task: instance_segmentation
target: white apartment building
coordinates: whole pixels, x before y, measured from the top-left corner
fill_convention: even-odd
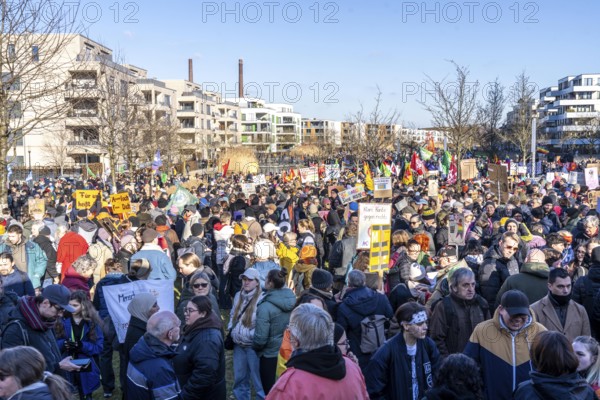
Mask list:
[[[538,125],[539,133],[538,142],[555,150],[563,149],[563,146],[573,147],[588,146],[588,150],[596,152],[600,151],[597,147],[600,146],[600,74],[582,74],[574,76],[568,76],[558,80],[558,86],[548,87],[540,90],[538,111],[539,119]],[[585,139],[591,135],[594,139]]]
[[[341,137],[342,125],[341,121],[337,121],[312,118],[314,119],[304,118],[302,120],[302,143],[305,144],[324,145],[336,147],[340,146],[342,141]]]
[[[270,104],[261,99],[251,98],[236,98],[231,101],[239,106],[239,111],[241,115],[240,128],[240,140],[242,145],[254,148],[258,153],[267,153],[288,151],[294,146],[301,143],[301,114],[294,112],[292,105],[282,104]]]

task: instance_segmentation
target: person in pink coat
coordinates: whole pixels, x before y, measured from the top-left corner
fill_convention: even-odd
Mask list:
[[[287,365],[287,369],[280,377],[267,395],[266,400],[283,400],[329,398],[360,400],[365,400],[369,399],[364,378],[358,365],[347,357],[343,356],[341,350],[334,344],[334,324],[330,315],[325,311],[310,303],[306,303],[299,306],[292,312],[289,325],[290,339],[293,351]]]

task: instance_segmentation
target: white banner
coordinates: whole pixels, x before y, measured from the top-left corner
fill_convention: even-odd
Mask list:
[[[325,175],[323,179],[326,182],[332,180],[338,180],[340,177],[340,169],[339,165],[335,164],[328,164],[330,165],[325,165]]]
[[[303,168],[299,169],[302,184],[303,183],[318,182],[319,178],[318,172],[318,168],[316,167],[310,167],[306,168]]]
[[[391,204],[379,203],[359,203],[359,215],[358,234],[357,249],[370,249],[371,235],[371,225],[391,225]]]
[[[569,172],[569,176],[568,183],[572,185],[573,185],[577,184],[578,180],[578,172],[574,171],[570,171],[572,172]]]
[[[156,297],[160,310],[174,311],[174,288],[173,281],[167,280],[139,280],[132,282],[123,284],[106,286],[103,287],[104,296],[110,316],[115,326],[119,342],[124,343],[126,333],[130,318],[127,307],[137,293],[150,293]]]
[[[591,168],[585,168],[585,183],[587,187],[588,185],[589,190],[594,190],[599,187],[598,176],[598,170],[595,166]]]
[[[253,176],[253,181],[255,185],[266,185],[267,183],[266,178],[264,174],[259,174],[261,175],[257,175]]]

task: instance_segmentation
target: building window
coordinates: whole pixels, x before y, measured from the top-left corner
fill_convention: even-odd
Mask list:
[[[39,48],[37,45],[33,45],[32,48],[32,61],[34,62],[38,62],[39,60]]]
[[[592,86],[593,84],[593,78],[585,78],[585,85],[588,86]]]
[[[128,91],[128,85],[126,81],[124,80],[120,80],[120,95],[122,96],[126,96]]]
[[[7,54],[9,61],[13,61],[16,57],[15,43],[9,43],[7,47]]]

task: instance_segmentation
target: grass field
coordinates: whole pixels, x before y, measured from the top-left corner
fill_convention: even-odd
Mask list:
[[[231,393],[233,382],[233,351],[225,351],[226,361],[226,371],[227,393],[227,398],[231,397]],[[120,399],[121,397],[120,385],[118,380],[119,372],[119,356],[116,351],[113,356],[113,366],[114,372],[116,379],[116,383],[117,389],[113,393],[112,399]],[[229,319],[229,311],[221,310],[221,314],[225,328],[227,326]],[[98,400],[103,399],[103,391],[101,387],[93,393],[93,399]]]

